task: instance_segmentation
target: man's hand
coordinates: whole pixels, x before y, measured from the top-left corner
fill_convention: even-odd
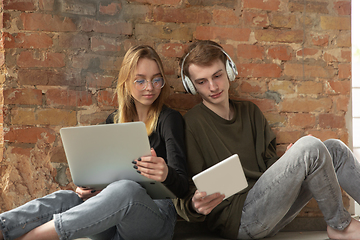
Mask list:
[[[192,198],[192,206],[194,210],[198,213],[205,215],[207,215],[218,205],[222,202],[225,197],[225,195],[224,194],[216,193],[209,195],[206,194],[206,192],[201,192],[197,190]]]

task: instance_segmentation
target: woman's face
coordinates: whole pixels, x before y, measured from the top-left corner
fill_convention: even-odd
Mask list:
[[[139,59],[135,73],[135,79],[131,80],[130,85],[130,91],[133,98],[135,102],[137,109],[145,107],[147,108],[150,107],[153,102],[157,99],[160,94],[164,81],[160,71],[158,65],[155,60],[144,58]]]

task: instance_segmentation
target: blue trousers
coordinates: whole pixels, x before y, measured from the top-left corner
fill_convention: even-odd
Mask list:
[[[313,198],[316,200],[328,226],[338,230],[342,230],[348,226],[351,220],[351,216],[344,208],[340,186],[352,197],[360,204],[360,165],[349,148],[343,142],[333,139],[322,142],[318,139],[309,135],[300,139],[275,163],[261,176],[254,186],[249,192],[242,210],[241,224],[238,235],[238,239],[256,239],[273,236],[286,225],[291,222],[305,205]]]
[[[53,219],[55,224],[55,228],[61,240],[88,237],[95,240],[150,239],[159,239],[168,240],[172,238],[177,216],[176,211],[171,200],[155,200],[151,199],[144,189],[138,183],[127,180],[120,180],[109,185],[97,195],[83,202],[75,192],[62,190],[29,202],[19,207],[4,213],[0,214],[0,229],[4,235],[4,239],[14,239]]]

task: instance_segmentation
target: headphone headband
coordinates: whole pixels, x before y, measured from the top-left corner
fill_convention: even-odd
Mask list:
[[[189,55],[194,49],[192,49],[187,53],[183,59],[181,66],[181,72],[180,72],[182,80],[183,85],[186,91],[186,92],[190,93],[194,95],[197,93],[196,89],[189,77],[184,74],[184,64],[186,59]],[[215,45],[211,45],[221,50],[223,54],[227,57],[226,64],[226,69],[227,75],[230,81],[234,81],[238,72],[235,64],[232,60],[230,56],[220,47]]]

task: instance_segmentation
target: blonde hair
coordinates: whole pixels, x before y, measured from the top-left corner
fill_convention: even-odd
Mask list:
[[[119,108],[116,115],[115,114],[114,122],[119,123],[130,122],[137,117],[137,113],[135,103],[130,91],[130,86],[135,78],[135,73],[137,66],[138,61],[143,58],[154,60],[157,64],[159,68],[161,74],[165,82],[165,84],[160,93],[158,97],[152,104],[149,109],[145,123],[148,135],[150,135],[156,128],[157,123],[159,115],[163,107],[165,100],[169,93],[169,88],[164,72],[163,66],[161,60],[159,56],[153,48],[147,45],[138,45],[130,48],[125,55],[119,73],[116,91],[118,98]]]

